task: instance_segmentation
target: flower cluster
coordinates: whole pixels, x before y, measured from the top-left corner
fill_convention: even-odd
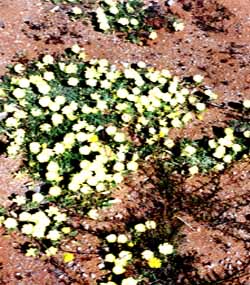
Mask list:
[[[157,231],[157,224],[153,220],[149,220],[144,223],[136,224],[128,233],[118,234],[112,233],[106,236],[106,244],[105,246],[106,252],[104,257],[105,269],[111,271],[106,277],[107,281],[102,281],[98,284],[103,285],[117,284],[126,285],[137,284],[143,281],[151,281],[143,275],[144,270],[155,270],[168,263],[168,255],[172,255],[174,251],[173,246],[167,242],[160,243],[158,239],[154,241],[154,232]],[[130,272],[135,272],[132,277]]]
[[[56,246],[64,235],[71,233],[71,228],[66,225],[68,219],[66,213],[61,210],[56,206],[49,203],[44,195],[39,192],[34,192],[26,195],[27,196],[17,195],[11,198],[12,202],[11,211],[1,216],[1,223],[9,230],[19,229],[23,234],[35,239],[42,241],[43,248],[38,247],[30,244],[26,251],[26,256],[36,256],[40,251],[44,251],[47,256],[50,256],[56,254],[57,250]]]
[[[172,150],[172,159],[165,163],[166,167],[170,167],[171,171],[176,170],[183,173],[188,173],[193,175],[199,172],[206,172],[210,170],[221,171],[229,164],[234,161],[249,156],[250,124],[237,121],[232,121],[230,126],[224,129],[217,128],[214,132],[214,138],[209,138],[205,137],[196,141],[192,141],[184,139],[176,143]]]
[[[184,29],[184,24],[179,20],[175,17],[171,17],[171,21],[168,17],[161,15],[159,7],[156,11],[155,7],[146,7],[143,1],[139,0],[118,1],[116,0],[105,0],[100,2],[100,6],[96,9],[96,18],[99,30],[106,32],[111,31],[115,31],[124,35],[126,39],[135,43],[142,43],[142,39],[146,37],[146,38],[154,40],[157,38],[157,34],[156,30],[162,27],[167,27],[171,24],[172,29],[176,31],[180,31]],[[154,24],[153,18],[160,18],[160,24]]]
[[[191,81],[184,81],[173,75],[166,69],[159,70],[149,67],[142,61],[134,65],[126,65],[122,71],[113,66],[105,59],[94,59],[88,60],[84,50],[75,44],[63,57],[56,59],[50,55],[43,56],[40,61],[30,64],[26,69],[21,63],[14,66],[15,76],[6,76],[0,86],[0,110],[2,118],[0,122],[0,130],[8,142],[7,147],[7,155],[15,157],[20,154],[26,157],[26,166],[34,177],[44,182],[43,199],[40,207],[48,219],[53,220],[46,212],[45,201],[49,201],[57,205],[59,209],[63,209],[73,214],[88,214],[90,218],[98,219],[98,210],[109,197],[113,187],[121,183],[127,173],[137,171],[141,160],[157,151],[169,154],[175,143],[168,137],[169,129],[182,127],[195,117],[199,117],[206,107],[206,101],[215,98],[215,94],[206,90],[200,84],[203,78],[199,75],[195,75]],[[21,231],[36,238],[36,229],[41,225],[36,223],[27,226]],[[50,238],[46,227],[40,228],[42,237]],[[29,224],[31,220],[21,221]]]

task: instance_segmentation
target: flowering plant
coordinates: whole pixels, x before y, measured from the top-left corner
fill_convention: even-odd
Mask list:
[[[178,19],[174,16],[170,14],[166,16],[160,11],[160,7],[154,2],[149,6],[145,6],[144,2],[140,0],[129,0],[125,1],[109,0],[105,0],[100,2],[100,6],[96,9],[96,21],[98,29],[104,32],[115,31],[119,33],[123,36],[128,40],[134,43],[141,44],[149,39],[153,40],[157,38],[156,30],[164,27],[167,28],[171,28],[176,31],[183,30],[184,24]]]
[[[165,162],[165,168],[171,172],[175,170],[183,174],[188,174],[193,175],[199,172],[207,172],[211,170],[217,171],[224,170],[226,166],[235,160],[238,160],[249,155],[250,124],[237,121],[231,121],[230,126],[224,129],[220,128],[214,128],[214,138],[204,137],[198,140],[192,141],[187,139],[183,139],[177,142],[172,150],[172,159]]]
[[[136,224],[132,227],[129,228],[127,233],[111,233],[107,235],[104,241],[103,248],[105,249],[103,258],[105,266],[104,269],[110,272],[105,276],[105,280],[100,281],[99,285],[120,284],[147,284],[150,282],[154,281],[154,276],[161,267],[166,267],[174,252],[174,249],[172,245],[165,241],[165,234],[161,235],[160,232],[165,232],[166,229],[162,231],[163,226],[157,225],[155,221],[151,220],[147,220],[146,222]]]
[[[25,234],[35,239],[47,239],[58,242],[63,235],[62,228],[68,227],[69,217],[73,215],[87,215],[92,219],[98,220],[98,210],[109,203],[112,189],[122,182],[125,175],[138,170],[140,161],[150,156],[158,158],[160,154],[165,159],[170,157],[175,143],[168,134],[171,129],[183,127],[195,117],[199,118],[206,107],[206,102],[216,97],[201,85],[202,77],[197,75],[190,81],[181,80],[165,69],[159,70],[149,67],[143,62],[124,66],[124,70],[118,70],[105,59],[88,59],[83,49],[76,44],[58,59],[50,55],[43,56],[40,61],[29,64],[27,68],[20,64],[13,66],[14,73],[4,77],[0,85],[0,110],[1,116],[0,127],[1,133],[7,143],[6,151],[9,156],[23,155],[27,171],[36,179],[42,182],[43,186],[38,193],[33,193],[31,198],[18,197],[18,204],[4,216],[4,225],[9,229],[20,229]],[[31,220],[30,216],[25,220],[20,220],[20,212],[42,216],[48,223],[42,227],[40,222]],[[59,214],[48,216],[49,207],[56,207]],[[58,215],[65,218],[60,223],[56,220]],[[36,234],[39,228],[41,234]],[[32,204],[35,203],[36,212]]]

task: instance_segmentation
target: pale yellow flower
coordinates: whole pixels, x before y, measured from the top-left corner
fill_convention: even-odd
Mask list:
[[[9,229],[14,229],[16,228],[18,224],[16,220],[17,219],[12,218],[8,218],[3,222],[5,223],[3,223],[6,228]]]
[[[119,265],[115,265],[112,270],[112,271],[115,275],[119,275],[123,274],[126,270],[123,266]]]
[[[134,226],[136,227],[134,227],[135,231],[139,232],[140,233],[145,232],[147,230],[145,225],[141,223],[138,224]]]
[[[154,252],[153,252],[150,250],[144,250],[141,254],[144,259],[148,260],[154,257]]]
[[[173,253],[174,249],[172,245],[168,243],[162,243],[164,244],[160,244],[158,247],[159,252],[164,255],[168,255]]]
[[[108,234],[110,235],[106,236],[106,239],[108,243],[115,243],[117,240],[117,236],[114,234]]]

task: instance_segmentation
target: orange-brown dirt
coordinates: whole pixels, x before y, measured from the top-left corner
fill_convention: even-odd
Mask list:
[[[97,224],[87,219],[74,221],[81,229],[75,239],[63,242],[58,256],[45,261],[23,256],[19,245],[24,238],[17,234],[7,234],[1,229],[0,244],[0,284],[17,285],[96,284],[95,279],[102,274],[98,268],[101,261],[97,252],[99,241],[95,233],[101,230],[121,229],[128,218],[138,219],[157,215],[157,210],[174,227],[178,227],[178,235],[172,237],[181,259],[179,274],[173,282],[167,281],[159,284],[201,284],[250,285],[250,229],[249,225],[250,215],[250,164],[247,160],[236,163],[219,175],[197,175],[191,178],[173,177],[175,189],[166,186],[161,190],[166,196],[162,198],[158,197],[156,185],[158,181],[151,166],[143,167],[135,177],[129,177],[116,196],[123,201],[111,210],[101,212],[102,221]],[[183,130],[170,134],[173,136],[197,138],[211,134],[212,126],[225,126],[233,114],[229,102],[238,102],[246,98],[250,99],[250,6],[248,0],[178,0],[169,8],[185,21],[185,28],[183,32],[172,33],[161,30],[158,39],[147,46],[136,46],[113,35],[104,35],[93,30],[91,26],[81,21],[72,22],[67,15],[68,5],[57,6],[40,0],[0,0],[0,74],[4,74],[7,65],[20,61],[25,62],[46,53],[62,53],[64,49],[76,43],[85,48],[89,57],[107,58],[113,63],[117,64],[142,60],[148,64],[160,68],[168,68],[174,75],[187,76],[199,73],[205,76],[205,83],[213,89],[219,96],[218,100],[210,106],[202,121],[194,121]],[[9,194],[25,191],[25,184],[29,179],[15,173],[22,162],[1,156],[0,161],[1,204],[5,204]],[[62,261],[62,254],[64,250],[73,252],[77,255],[74,261],[66,265]],[[158,1],[164,6],[164,1]],[[86,1],[89,6],[91,1]]]

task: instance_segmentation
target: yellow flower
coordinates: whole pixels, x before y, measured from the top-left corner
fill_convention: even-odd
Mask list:
[[[247,99],[243,101],[243,106],[248,109],[250,108],[250,100]]]
[[[129,24],[129,20],[127,18],[123,17],[121,18],[119,18],[117,22],[120,24],[125,26]]]
[[[197,83],[201,83],[203,81],[204,77],[202,76],[203,75],[197,74],[193,76],[193,80]]]
[[[110,13],[114,15],[118,14],[119,13],[119,9],[115,6],[111,6],[109,10]]]
[[[233,158],[230,154],[228,154],[223,157],[223,161],[226,163],[231,163],[231,162]]]
[[[181,155],[184,156],[190,157],[191,156],[195,154],[197,150],[196,149],[196,148],[190,145],[187,145],[183,150]]]
[[[197,110],[200,111],[204,111],[206,109],[206,105],[203,103],[198,103],[195,105]]]
[[[40,93],[45,95],[49,93],[51,89],[51,88],[47,83],[46,81],[42,81],[36,84],[36,85],[38,89],[38,90]]]
[[[50,149],[43,149],[41,153],[37,155],[37,160],[41,163],[48,162],[51,156],[53,155],[53,151]]]
[[[43,77],[45,80],[50,81],[54,79],[55,79],[54,73],[52,72],[46,71],[45,73],[44,71]]]
[[[128,93],[127,89],[123,88],[122,89],[118,89],[117,94],[118,97],[123,99],[127,98],[128,94],[129,96],[129,91]]]
[[[24,98],[26,94],[25,92],[26,91],[20,88],[16,88],[13,92],[13,95],[18,99]]]
[[[97,140],[99,140],[97,135],[94,134],[90,136],[88,140],[89,142],[94,143],[99,141]]]
[[[73,261],[75,257],[74,258],[74,254],[69,252],[65,252],[64,254],[63,252],[63,261],[66,263]]]
[[[45,64],[53,64],[54,60],[54,58],[50,55],[45,55],[42,60]]]
[[[232,147],[233,151],[235,152],[239,152],[243,149],[242,148],[240,144],[233,144]]]
[[[137,285],[139,281],[133,278],[134,277],[129,277],[127,278],[122,280],[121,285]]]
[[[50,257],[51,256],[55,255],[57,253],[58,249],[55,247],[52,246],[50,247],[45,251],[46,255]]]
[[[8,218],[3,222],[5,223],[3,223],[6,228],[9,229],[14,229],[16,228],[18,224],[16,220],[17,219],[12,218]]]
[[[159,137],[162,138],[167,136],[169,132],[169,128],[165,127],[161,127],[160,130]]]
[[[150,250],[144,250],[141,254],[144,259],[149,260],[154,257],[154,253]]]
[[[149,38],[153,40],[155,40],[158,36],[156,32],[154,31],[153,31],[149,34]]]
[[[53,114],[51,118],[52,122],[53,125],[56,126],[57,126],[63,123],[64,118],[63,115],[55,113],[56,114]]]
[[[19,87],[24,88],[28,88],[30,85],[30,81],[26,78],[21,78],[19,81]]]
[[[73,7],[72,9],[72,13],[76,15],[78,15],[82,14],[82,9],[78,7]]]
[[[65,149],[65,148],[64,144],[60,143],[56,143],[54,149],[53,149],[56,154],[60,154],[64,153]]]
[[[89,218],[94,219],[92,220],[97,220],[99,218],[99,214],[97,210],[98,209],[92,209],[88,212],[87,216],[88,214]]]
[[[145,222],[146,228],[149,229],[155,229],[157,225],[156,226],[156,222],[152,220],[149,220]]]
[[[117,243],[126,243],[128,240],[127,236],[124,234],[119,234],[117,238]]]
[[[116,184],[118,184],[122,182],[123,181],[123,177],[121,173],[116,173],[113,175],[113,179]]]
[[[39,153],[41,147],[40,143],[36,142],[32,142],[31,144],[30,142],[29,148],[31,152],[31,153],[35,154]]]
[[[60,105],[62,105],[66,102],[66,98],[64,96],[60,95],[59,95],[55,97],[55,103],[56,103]]]
[[[71,232],[71,228],[69,227],[64,227],[60,230],[65,234],[69,234]]]
[[[57,230],[50,230],[47,235],[46,238],[52,240],[52,241],[56,241],[60,239],[61,237],[61,235],[59,231]]]
[[[117,265],[113,267],[112,272],[117,275],[121,275],[122,274],[126,271],[124,267],[120,265]]]
[[[226,151],[226,148],[224,146],[220,145],[221,146],[218,146],[213,154],[213,156],[220,159],[221,158],[225,155]]]
[[[59,196],[60,195],[62,191],[60,187],[58,186],[52,186],[51,188],[50,186],[49,193],[51,196]]]
[[[107,127],[105,131],[106,131],[107,134],[111,136],[115,135],[117,131],[117,128],[114,126],[111,126]]]
[[[77,73],[77,65],[73,63],[70,63],[70,64],[64,67],[64,72],[68,74],[72,74]]]
[[[19,63],[15,65],[14,68],[15,72],[19,73],[19,74],[23,72],[25,70],[25,66],[23,64]]]
[[[113,243],[117,241],[117,236],[114,234],[108,234],[110,235],[106,236],[106,239],[108,243]]]
[[[32,202],[40,203],[44,200],[44,196],[40,193],[38,192],[32,195]]]
[[[21,231],[23,234],[30,235],[33,233],[34,228],[33,224],[24,224],[21,229]]]
[[[120,142],[120,143],[125,141],[126,138],[124,133],[118,132],[117,132],[114,137],[114,141],[119,142]]]
[[[192,175],[197,174],[199,172],[199,168],[197,166],[193,166],[188,169],[191,176]]]
[[[54,102],[51,101],[48,106],[50,110],[56,112],[60,110],[60,105],[58,103]]]
[[[119,172],[123,171],[125,167],[123,163],[119,162],[116,162],[114,166],[113,167],[114,170]]]
[[[43,107],[48,107],[51,102],[51,100],[49,96],[44,96],[39,99],[39,104]]]
[[[161,266],[161,261],[160,259],[156,257],[153,257],[148,260],[148,264],[150,268],[160,268]]]
[[[183,22],[179,22],[175,21],[173,24],[173,26],[176,32],[177,31],[183,31],[185,26]]]
[[[138,163],[134,161],[131,161],[127,163],[127,169],[131,171],[136,171],[138,168]]]
[[[106,255],[104,261],[106,262],[110,262],[111,263],[115,262],[116,258],[115,255],[114,255],[110,253]]]
[[[146,226],[144,224],[140,223],[136,225],[135,225],[134,229],[138,232],[140,232],[141,233],[146,231]]]
[[[164,255],[168,255],[173,253],[174,249],[172,245],[168,243],[162,243],[164,244],[160,244],[158,247],[160,253]]]
[[[68,80],[68,85],[73,86],[77,86],[79,82],[79,79],[78,79],[74,77],[70,77]]]
[[[38,251],[37,250],[36,248],[30,248],[26,251],[25,256],[30,257],[35,257],[36,256]]]

